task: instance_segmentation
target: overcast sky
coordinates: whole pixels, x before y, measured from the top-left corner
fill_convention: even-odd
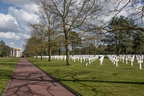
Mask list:
[[[38,10],[38,6],[30,0],[0,0],[0,40],[3,40],[8,46],[13,47],[23,48],[24,43],[25,45],[26,38],[27,40],[30,36],[30,31],[28,27],[28,23],[37,23],[38,21],[37,17],[38,18],[35,14]],[[143,5],[142,3],[138,3],[137,6],[137,10],[135,9],[134,11],[133,9],[129,10],[130,8],[130,6],[126,8],[118,14],[121,15],[128,16],[128,14],[132,12],[141,10],[141,9]],[[101,15],[99,19],[107,21],[111,19],[112,15],[112,14],[105,13],[107,14],[107,16],[103,15]],[[114,2],[112,6],[112,4],[108,4],[106,7],[106,9],[110,9],[110,10],[114,9],[112,7],[114,4]],[[122,2],[119,6],[119,8],[125,4],[126,4],[128,0],[125,0],[125,2]],[[119,0],[111,0],[114,1],[116,6],[116,4],[119,4],[115,2]]]

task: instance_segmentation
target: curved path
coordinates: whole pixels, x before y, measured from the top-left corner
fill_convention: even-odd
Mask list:
[[[24,58],[21,58],[17,66],[17,67],[13,73],[13,75],[6,88],[5,91],[2,96],[78,96],[78,95],[71,91],[70,91],[66,88],[54,80],[49,76],[42,71],[34,65]]]

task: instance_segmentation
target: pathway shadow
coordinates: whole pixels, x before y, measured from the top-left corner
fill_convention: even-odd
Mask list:
[[[6,90],[3,95],[4,96],[78,96],[66,89],[53,79],[49,77],[49,76],[32,64],[24,59],[22,60],[24,61],[20,61],[15,71],[14,71],[10,81]]]
[[[49,96],[47,95],[51,96],[55,96],[52,94],[56,91],[52,88],[55,86],[57,86],[56,81],[51,79],[47,79],[47,76],[41,76],[41,73],[39,72],[34,72],[36,73],[33,72],[29,73],[31,72],[26,72],[27,75],[25,77],[24,73],[25,75],[25,72],[15,72],[13,77],[11,78],[11,82],[13,82],[13,84],[11,84],[11,86],[7,89],[8,93],[7,91],[8,94],[3,96]],[[15,75],[16,73],[16,77]]]

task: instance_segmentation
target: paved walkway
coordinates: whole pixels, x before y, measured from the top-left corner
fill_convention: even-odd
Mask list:
[[[77,96],[77,95],[73,93],[54,80],[42,71],[27,60],[25,58],[21,58],[19,62],[17,67],[14,72],[12,78],[7,86],[5,91],[2,96]]]

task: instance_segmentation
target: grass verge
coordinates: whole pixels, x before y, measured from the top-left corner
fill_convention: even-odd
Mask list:
[[[0,58],[0,96],[2,95],[2,93],[4,90],[13,72],[15,67],[16,67],[16,66],[18,62],[19,58]]]

